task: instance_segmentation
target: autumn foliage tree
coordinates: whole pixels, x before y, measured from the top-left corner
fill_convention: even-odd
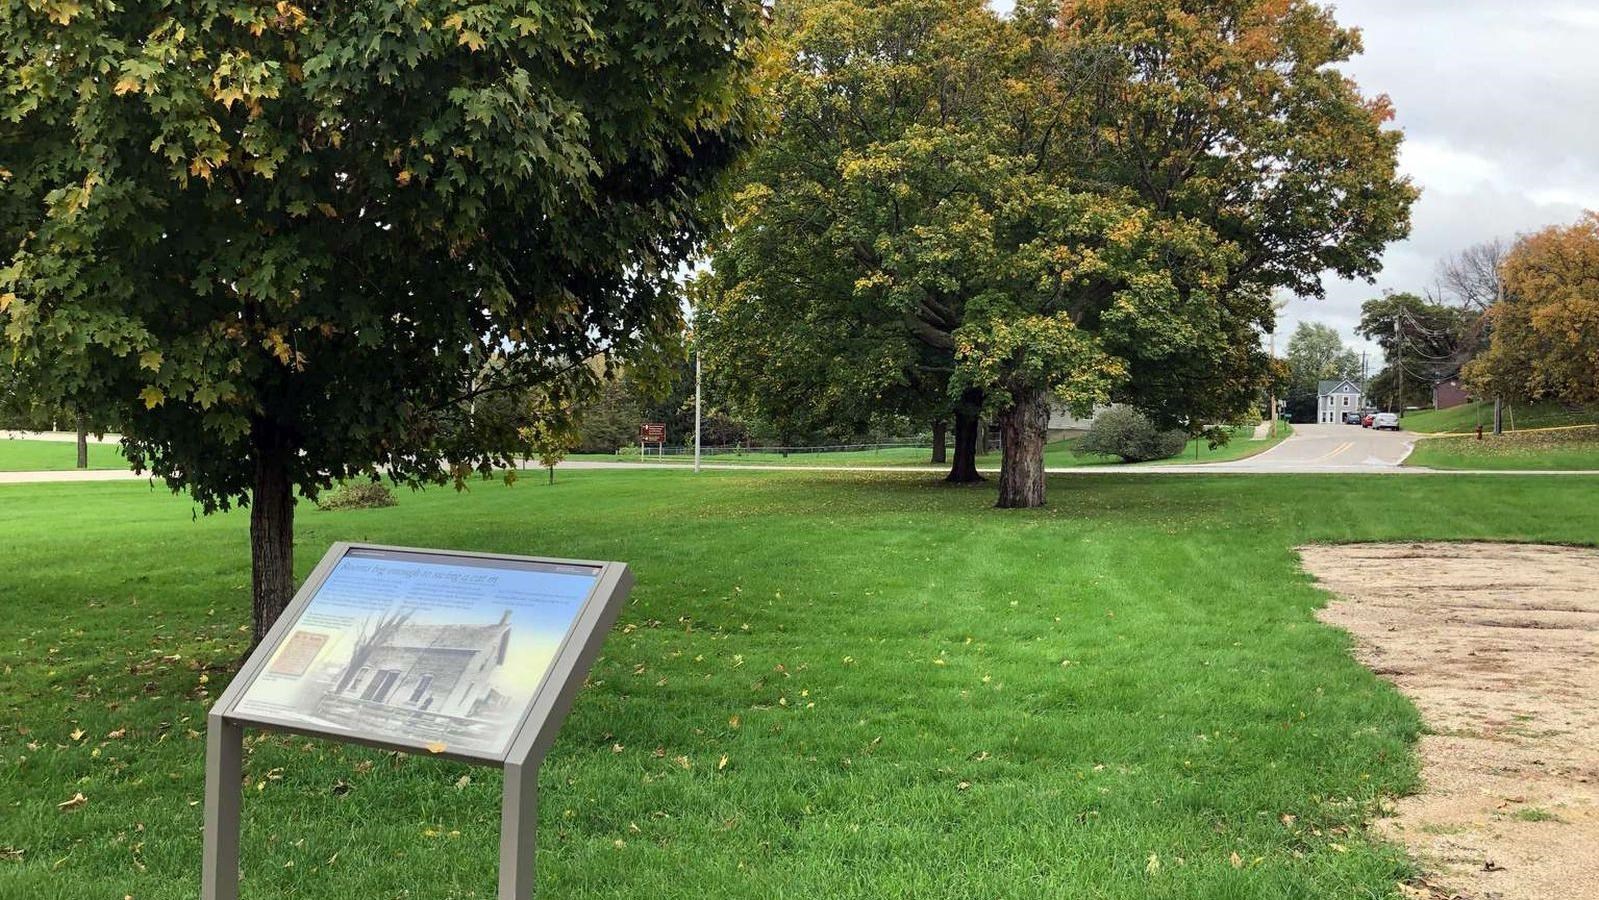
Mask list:
[[[1599,404],[1599,213],[1590,212],[1572,226],[1554,226],[1519,239],[1502,263],[1503,298],[1488,309],[1492,338],[1488,349],[1462,370],[1468,384],[1485,396],[1556,400],[1571,404]]]
[[[206,511],[247,503],[251,511],[255,637],[259,638],[291,597],[293,504],[342,478],[380,470],[406,483],[434,482],[507,462],[526,446],[514,426],[474,421],[470,400],[497,391],[530,387],[604,352],[627,355],[677,333],[681,324],[672,276],[699,248],[709,219],[702,201],[749,139],[753,42],[764,13],[755,1],[639,0],[612,3],[415,0],[338,4],[30,0],[0,5],[0,334],[18,370],[47,373],[64,403],[114,410],[132,463],[191,493]]]
[[[723,290],[712,314],[725,362],[752,371],[751,390],[770,405],[825,414],[835,410],[949,411],[964,422],[978,409],[997,419],[1005,436],[999,505],[1032,507],[1044,502],[1043,445],[1050,403],[1116,400],[1142,409],[1161,425],[1193,430],[1232,419],[1252,408],[1273,370],[1258,337],[1274,323],[1270,297],[1278,289],[1319,297],[1323,272],[1369,277],[1385,244],[1406,234],[1414,191],[1395,171],[1399,140],[1386,97],[1364,97],[1336,67],[1359,50],[1358,33],[1339,26],[1326,9],[1304,0],[1084,0],[1021,3],[1003,20],[977,0],[819,0],[787,6],[775,92],[777,135],[757,155],[737,204],[732,235],[714,261]]]

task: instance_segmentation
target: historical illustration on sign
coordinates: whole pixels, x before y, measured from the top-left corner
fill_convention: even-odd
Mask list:
[[[239,715],[445,751],[498,757],[505,748],[600,572],[589,566],[443,556],[399,551],[352,549],[339,561],[236,706]]]

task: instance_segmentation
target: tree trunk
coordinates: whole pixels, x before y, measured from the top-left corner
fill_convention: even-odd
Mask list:
[[[945,480],[952,483],[974,483],[984,481],[983,477],[977,472],[976,465],[982,398],[982,392],[974,389],[965,391],[955,411],[954,426],[954,456],[951,469]]]
[[[933,423],[933,442],[931,464],[943,464],[947,462],[947,422],[941,418]]]
[[[1013,391],[1014,403],[1000,414],[1002,462],[997,506],[1001,508],[1030,508],[1045,505],[1045,475],[1044,456],[1049,417],[1049,410],[1046,393],[1040,390]]]
[[[282,429],[258,420],[252,427],[252,442],[254,446],[254,486],[251,499],[250,533],[252,560],[252,648],[260,642],[292,598],[294,586],[293,565],[293,521],[295,500],[289,472],[292,449]]]
[[[87,417],[85,413],[79,412],[76,418],[76,434],[77,451],[76,468],[81,469],[88,469],[88,432]]]

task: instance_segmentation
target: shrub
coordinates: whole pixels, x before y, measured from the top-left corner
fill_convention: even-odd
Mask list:
[[[1182,452],[1187,442],[1187,434],[1179,429],[1160,430],[1141,412],[1131,407],[1117,406],[1101,412],[1095,419],[1088,432],[1079,443],[1077,449],[1079,453],[1116,456],[1126,462],[1135,462],[1171,458]]]
[[[356,509],[390,507],[398,504],[391,489],[385,483],[368,481],[342,484],[336,489],[319,497],[316,502],[318,507],[324,510]]]

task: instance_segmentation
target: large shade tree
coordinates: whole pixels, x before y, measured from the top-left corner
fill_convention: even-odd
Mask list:
[[[639,0],[612,3],[416,0],[339,4],[4,0],[0,13],[0,327],[15,366],[50,373],[66,401],[115,409],[129,459],[211,509],[250,506],[255,634],[258,639],[291,596],[294,500],[348,477],[380,470],[406,482],[431,482],[505,462],[522,444],[511,423],[474,421],[471,399],[581,369],[595,353],[640,351],[681,327],[671,277],[702,243],[708,212],[701,202],[748,141],[754,37],[765,15],[755,1]]]
[[[757,410],[783,434],[865,431],[883,416],[909,415],[928,422],[954,420],[956,445],[950,480],[975,481],[981,390],[950,397],[950,380],[955,368],[955,330],[963,324],[965,302],[982,287],[984,260],[992,254],[971,198],[958,191],[972,180],[969,174],[936,170],[983,159],[951,160],[945,152],[951,140],[988,130],[1007,64],[1006,27],[977,0],[899,0],[883,3],[825,0],[776,5],[773,38],[780,52],[769,88],[775,127],[747,170],[732,213],[732,231],[714,256],[715,275],[704,280],[700,328],[709,371],[746,406]],[[907,145],[920,152],[915,161],[897,159]],[[910,197],[914,178],[924,190]]]
[[[1357,35],[1308,2],[1120,0],[1020,4],[1011,19],[997,19],[978,0],[827,0],[796,7],[778,86],[779,134],[752,167],[731,238],[717,258],[726,356],[761,373],[752,384],[774,404],[825,414],[834,409],[976,406],[997,418],[1006,437],[999,504],[1030,507],[1044,502],[1043,440],[1052,398],[1080,405],[1107,398],[1139,407],[1161,422],[1197,430],[1246,413],[1272,374],[1258,336],[1273,325],[1272,292],[1320,296],[1322,273],[1369,277],[1384,245],[1406,233],[1413,188],[1395,173],[1399,133],[1384,127],[1391,114],[1386,98],[1367,98],[1335,67],[1360,49]]]

